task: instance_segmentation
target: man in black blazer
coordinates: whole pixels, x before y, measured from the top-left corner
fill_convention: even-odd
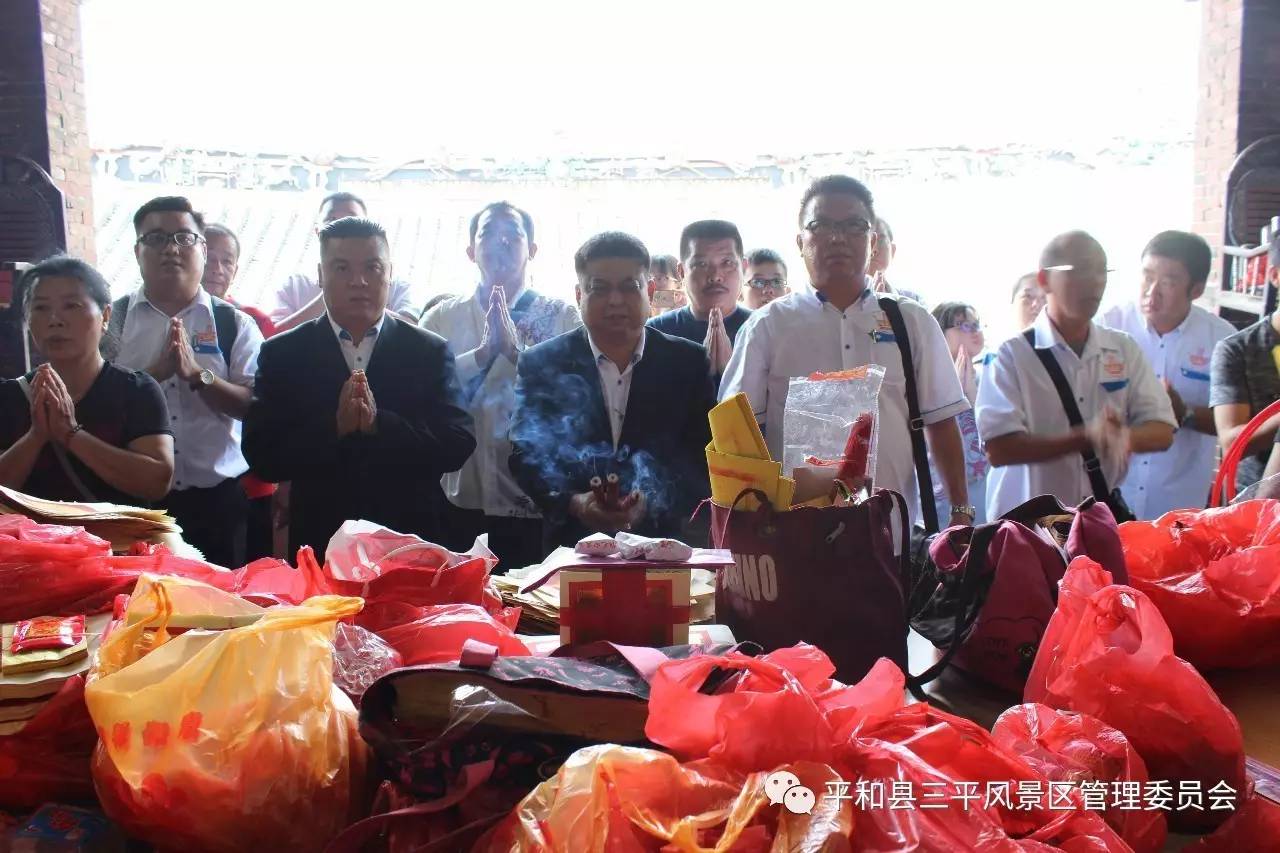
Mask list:
[[[292,481],[290,504],[290,551],[309,544],[321,557],[333,533],[348,519],[364,519],[438,542],[441,534],[438,480],[445,473],[458,470],[475,448],[471,415],[463,407],[452,355],[444,339],[386,313],[392,267],[386,233],[377,223],[350,216],[331,223],[320,231],[321,257],[319,275],[327,313],[267,342],[260,352],[254,396],[244,424],[243,449],[252,469],[268,482]]]
[[[549,545],[572,544],[589,533],[628,530],[644,535],[689,538],[692,532],[683,525],[700,500],[710,495],[705,448],[710,439],[708,412],[716,403],[706,352],[701,345],[645,327],[653,284],[648,274],[649,255],[642,242],[627,234],[607,232],[589,239],[576,253],[577,295],[585,326],[533,347],[520,354],[511,437],[513,451],[510,464],[517,481],[543,511]],[[639,501],[624,509],[613,508],[592,492],[591,479],[618,474],[621,494],[638,493]]]

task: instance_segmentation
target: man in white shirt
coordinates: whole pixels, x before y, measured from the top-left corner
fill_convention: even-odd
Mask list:
[[[446,339],[455,355],[463,396],[475,423],[477,449],[460,471],[444,475],[441,485],[452,508],[450,523],[451,547],[466,550],[479,533],[489,532],[489,546],[500,559],[500,569],[519,568],[542,560],[542,518],[537,506],[516,483],[508,464],[512,449],[508,435],[513,410],[517,360],[523,350],[581,326],[577,306],[537,293],[528,286],[528,263],[537,255],[533,220],[527,212],[503,200],[487,206],[472,218],[467,256],[478,268],[480,281],[473,293],[465,296],[448,295],[424,315],[420,325]]]
[[[901,492],[907,499],[914,522],[921,517],[904,371],[910,370],[918,392],[920,424],[951,501],[950,523],[971,524],[975,513],[968,503],[963,448],[954,415],[969,408],[941,330],[929,312],[913,301],[886,294],[882,298],[894,300],[902,316],[910,342],[914,364],[904,365],[895,333],[866,273],[868,258],[877,243],[872,195],[862,183],[847,176],[830,176],[816,180],[805,193],[800,210],[797,243],[806,265],[810,282],[753,313],[740,332],[720,388],[720,399],[745,391],[763,428],[772,458],[783,459],[783,424],[790,379],[819,371],[836,371],[874,363],[886,367],[886,377],[879,396],[880,430],[875,485]]]
[[[269,316],[278,332],[284,332],[321,316],[325,311],[320,285],[316,279],[306,274],[296,274],[290,276],[275,293],[273,305],[269,309]],[[319,219],[315,227],[317,235],[324,226],[339,219],[350,217],[367,218],[367,206],[359,196],[349,192],[336,192],[324,197],[319,208]],[[417,322],[417,317],[412,305],[410,284],[402,280],[391,281],[391,288],[388,309],[400,315],[408,322]]]
[[[1235,332],[1232,324],[1192,303],[1204,293],[1213,252],[1203,237],[1182,231],[1166,231],[1156,235],[1144,248],[1141,261],[1143,278],[1137,300],[1108,310],[1101,324],[1127,333],[1136,341],[1167,391],[1178,428],[1171,447],[1164,452],[1135,454],[1121,488],[1127,503],[1138,519],[1154,519],[1172,510],[1204,507],[1213,475],[1217,432],[1209,402],[1211,359],[1216,343]]]
[[[992,465],[987,492],[988,518],[994,519],[1027,500],[1043,494],[1053,495],[1066,504],[1076,504],[1090,496],[1104,499],[1092,485],[1083,454],[1094,454],[1109,492],[1123,480],[1131,454],[1160,452],[1171,446],[1175,422],[1169,398],[1134,339],[1123,333],[1093,323],[1107,283],[1106,254],[1096,240],[1083,231],[1075,231],[1056,236],[1042,252],[1037,279],[1047,301],[1028,333],[1019,334],[1002,344],[979,385],[976,410],[979,430]],[[1061,368],[1083,422],[1072,427],[1052,378],[1035,350],[1044,350]]]
[[[253,319],[221,300],[215,301],[200,285],[207,256],[202,217],[182,197],[160,197],[147,202],[135,213],[136,253],[143,283],[140,290],[124,298],[111,323],[120,340],[116,364],[149,372],[160,384],[166,398],[174,436],[175,474],[170,494],[163,503],[183,529],[183,537],[213,563],[237,569],[243,562],[248,504],[238,479],[248,468],[240,449],[241,421],[248,409],[262,336]]]

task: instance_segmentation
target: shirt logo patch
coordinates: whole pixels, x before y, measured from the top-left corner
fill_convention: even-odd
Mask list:
[[[1189,379],[1199,381],[1209,382],[1211,378],[1209,374],[1202,371],[1197,371],[1183,366],[1180,370],[1183,377]]]
[[[1106,375],[1113,378],[1118,378],[1124,375],[1125,367],[1125,362],[1119,355],[1113,352],[1108,352],[1104,355],[1103,362],[1103,370]]]
[[[1210,362],[1211,358],[1202,347],[1189,355],[1189,361],[1192,367],[1201,368],[1208,366]]]
[[[1119,379],[1121,380],[1109,381],[1105,381],[1101,383],[1102,387],[1108,392],[1114,393],[1123,389],[1129,384],[1129,379]]]
[[[198,331],[192,334],[192,347],[194,352],[206,354],[219,354],[220,350],[217,342],[216,331],[212,329],[202,331]]]
[[[877,323],[877,328],[871,332],[871,337],[874,343],[885,343],[896,342],[896,337],[893,331],[892,325],[886,313],[880,311]]]

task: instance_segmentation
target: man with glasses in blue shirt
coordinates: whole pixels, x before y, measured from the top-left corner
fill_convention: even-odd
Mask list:
[[[638,239],[620,232],[605,232],[589,239],[576,253],[577,297],[585,326],[524,350],[519,359],[515,409],[510,434],[513,452],[509,463],[517,481],[544,513],[546,546],[571,545],[589,533],[628,530],[644,535],[690,538],[684,522],[710,490],[704,450],[710,439],[708,414],[716,399],[703,346],[645,326],[652,285],[648,250]],[[593,486],[593,477],[605,484],[614,474],[618,499],[605,499]]]
[[[162,504],[182,526],[184,539],[202,552],[208,561],[236,569],[244,560],[247,501],[238,481],[248,468],[240,449],[241,422],[249,406],[262,336],[251,317],[201,288],[206,256],[203,219],[184,197],[160,197],[147,202],[135,213],[135,252],[143,283],[140,289],[114,302],[110,330],[118,340],[117,365],[149,372],[161,385],[168,406],[174,438],[175,472],[171,492]]]

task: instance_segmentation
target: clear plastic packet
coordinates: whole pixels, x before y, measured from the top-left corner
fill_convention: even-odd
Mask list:
[[[794,477],[799,469],[827,475],[863,474],[868,488],[875,475],[879,430],[878,397],[885,373],[884,367],[872,364],[836,373],[817,373],[791,379],[784,416],[783,443],[783,470],[786,475]],[[855,472],[853,468],[861,467],[860,450],[856,460],[852,451],[859,435],[870,419],[870,441],[866,451],[864,472]]]

